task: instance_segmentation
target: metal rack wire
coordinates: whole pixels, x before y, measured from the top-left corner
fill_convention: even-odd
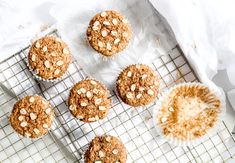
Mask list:
[[[11,57],[0,63],[0,76],[1,82],[10,88],[21,98],[26,95],[39,94],[45,97],[54,106],[56,115],[56,120],[51,130],[70,152],[77,158],[78,162],[83,161],[82,156],[86,149],[88,144],[96,135],[109,134],[119,137],[125,145],[128,151],[128,162],[185,162],[223,162],[235,156],[235,142],[225,123],[222,124],[220,130],[217,134],[211,136],[203,142],[196,146],[190,147],[180,147],[174,146],[162,140],[154,128],[152,121],[152,108],[154,104],[138,109],[134,109],[129,106],[122,103],[114,91],[110,94],[113,101],[112,108],[105,119],[94,123],[84,123],[72,117],[67,108],[67,99],[70,88],[77,82],[85,78],[85,73],[74,60],[63,79],[57,82],[49,83],[36,80],[28,69],[26,63],[29,46]],[[28,162],[32,161],[37,162],[73,162],[66,158],[54,140],[48,135],[42,138],[35,140],[24,139],[13,131],[6,118],[9,114],[14,103],[15,99],[8,97],[0,89],[0,118],[4,121],[0,121],[0,162]],[[165,56],[161,56],[150,65],[159,75],[161,82],[161,92],[179,82],[199,81],[186,59],[177,45]],[[52,35],[58,35],[55,30]]]

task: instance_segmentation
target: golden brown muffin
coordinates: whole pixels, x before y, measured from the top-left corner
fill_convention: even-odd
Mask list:
[[[89,26],[87,30],[87,35],[89,43],[93,49],[105,56],[109,57],[125,49],[128,45],[132,35],[132,32],[131,27],[127,19],[119,13],[115,11],[109,10],[110,11],[105,11],[98,14],[93,17],[89,24]]]
[[[36,96],[27,96],[16,102],[14,106],[10,117],[10,121],[11,125],[17,133],[26,137],[33,138],[38,138],[46,134],[51,127],[53,122],[54,116],[54,111],[52,107],[49,103],[49,102],[44,99],[40,96],[34,95]]]

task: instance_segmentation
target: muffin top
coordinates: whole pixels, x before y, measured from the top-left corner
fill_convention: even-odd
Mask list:
[[[110,94],[107,88],[102,84],[98,81],[91,79],[86,79],[88,80],[83,80],[79,82],[71,89],[68,102],[69,104],[69,109],[73,116],[78,118],[82,121],[87,122],[93,122],[103,118],[106,117],[111,105],[111,99],[109,99]]]
[[[160,107],[159,115],[157,117],[159,121],[163,131],[164,135],[171,137],[177,138],[181,140],[192,140],[199,137],[205,135],[208,130],[214,126],[217,120],[219,112],[221,107],[221,103],[217,96],[213,93],[212,93],[208,87],[200,84],[191,84],[189,85],[181,85],[177,86],[169,93],[168,98],[164,99]]]
[[[36,96],[27,96],[15,103],[11,114],[10,117],[10,122],[15,131],[20,134],[26,137],[33,138],[37,138],[42,136],[46,134],[51,126],[53,122],[54,116],[54,111],[52,107],[49,103],[49,102],[44,99],[40,96],[34,95]]]
[[[85,162],[88,163],[106,163],[104,162],[111,163],[125,163],[127,159],[127,154],[126,149],[122,142],[117,138],[113,136],[103,135],[105,136],[96,136],[91,142],[88,149],[85,154]]]
[[[149,66],[142,64],[137,64],[135,65],[131,65],[124,69],[118,77],[116,87],[118,94],[123,101],[124,102],[129,105],[134,106],[140,106],[149,104],[151,102],[157,97],[159,89],[159,81],[155,73]]]
[[[92,48],[96,50],[98,52],[105,56],[112,56],[117,53],[125,49],[129,43],[130,39],[131,39],[132,33],[131,27],[127,19],[119,13],[115,11],[109,10],[110,11],[106,11],[99,13],[93,17],[89,24],[89,26],[87,30],[87,34],[88,40]]]
[[[28,58],[28,62],[30,67],[34,72],[36,74],[40,77],[47,80],[56,79],[61,77],[66,71],[71,61],[71,53],[66,43],[65,43],[59,38],[52,36],[45,36],[34,42],[31,47],[29,51]]]

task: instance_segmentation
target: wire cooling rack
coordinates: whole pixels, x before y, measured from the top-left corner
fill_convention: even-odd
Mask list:
[[[1,82],[11,89],[20,98],[26,95],[40,94],[50,101],[55,108],[56,119],[51,130],[63,144],[78,160],[74,162],[83,162],[82,156],[86,149],[89,143],[96,135],[109,134],[119,137],[126,146],[128,153],[128,162],[175,162],[225,162],[235,156],[235,142],[225,123],[222,124],[218,133],[209,137],[198,145],[191,147],[181,147],[173,146],[162,139],[155,130],[152,121],[152,110],[154,104],[138,109],[134,109],[120,101],[115,91],[111,91],[111,97],[113,101],[112,108],[105,119],[94,123],[84,123],[72,117],[69,111],[66,103],[70,88],[77,82],[87,77],[76,61],[73,61],[68,71],[62,80],[55,82],[49,83],[36,80],[28,69],[26,64],[29,47],[27,47],[15,54],[11,57],[0,63],[0,76]],[[0,123],[0,162],[73,162],[72,160],[68,160],[52,138],[48,135],[36,140],[31,140],[23,138],[14,132],[7,119],[7,118],[16,99],[7,96],[0,89],[0,117],[2,121]],[[176,46],[170,51],[168,55],[160,57],[150,65],[159,75],[161,82],[161,91],[181,82],[198,81],[198,80],[192,69],[183,55],[178,46]],[[58,35],[55,30],[52,35]]]

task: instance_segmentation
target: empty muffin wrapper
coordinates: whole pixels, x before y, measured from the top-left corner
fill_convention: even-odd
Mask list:
[[[179,146],[187,146],[196,145],[200,143],[204,140],[210,135],[211,135],[215,134],[218,130],[220,126],[222,119],[222,118],[225,114],[226,109],[225,108],[225,101],[223,100],[221,92],[217,91],[216,90],[201,83],[182,83],[174,86],[168,90],[164,92],[157,102],[155,107],[153,111],[153,119],[155,126],[156,129],[159,135],[167,141],[174,145]],[[164,107],[173,101],[169,101],[169,98],[172,92],[182,88],[187,91],[190,88],[194,88],[196,89],[201,87],[205,88],[209,88],[209,92],[205,94],[206,99],[209,106],[213,106],[215,105],[215,101],[219,100],[220,104],[216,109],[218,109],[218,111],[216,111],[215,119],[216,119],[212,126],[211,126],[204,130],[204,133],[197,137],[195,136],[194,135],[192,139],[192,133],[185,130],[179,130],[187,133],[184,133],[185,139],[180,138],[175,136],[171,133],[172,126],[173,126],[174,126],[173,133],[176,126],[177,127],[176,125],[171,125],[170,121],[168,121],[168,115],[162,117],[165,118],[166,116],[166,119],[162,119],[161,115],[163,114]],[[172,107],[167,107],[170,113],[174,113],[174,108],[172,111]],[[166,129],[165,126],[163,127],[163,123],[165,125],[170,125],[171,127],[171,128]],[[179,117],[177,117],[177,123],[180,119],[179,113],[177,114],[173,114]],[[164,128],[166,133],[167,130],[168,132],[167,136],[164,132]],[[204,107],[203,110],[208,109],[207,107]],[[199,125],[194,125],[195,127],[199,127]],[[194,114],[197,115],[202,112]],[[192,106],[191,102],[190,104],[189,102],[190,106]],[[194,118],[196,117],[192,117],[190,118]]]

